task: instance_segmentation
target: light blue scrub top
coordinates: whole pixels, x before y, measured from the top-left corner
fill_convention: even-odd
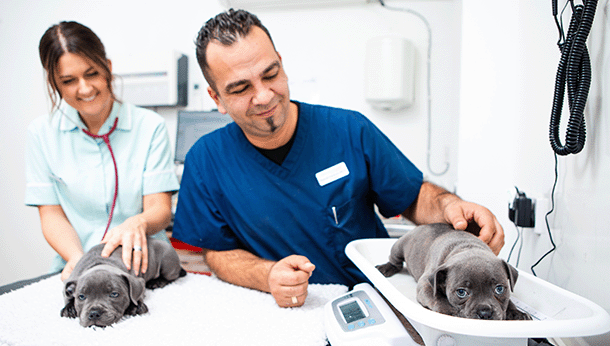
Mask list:
[[[45,115],[33,120],[28,129],[26,156],[26,189],[25,204],[30,206],[49,205],[60,205],[79,237],[84,250],[87,251],[101,241],[105,230],[113,200],[115,184],[114,164],[108,148],[102,139],[93,139],[80,129],[86,128],[75,109],[65,104],[51,115]],[[173,159],[164,119],[155,112],[128,104],[115,102],[111,114],[97,134],[103,135],[108,132],[118,116],[117,129],[109,136],[111,145],[117,162],[119,186],[114,215],[110,228],[120,225],[128,218],[143,211],[143,195],[178,190],[179,184],[173,168]],[[65,262],[58,254],[52,263],[51,272],[56,272],[64,268]],[[158,232],[154,237],[168,240],[164,232]]]

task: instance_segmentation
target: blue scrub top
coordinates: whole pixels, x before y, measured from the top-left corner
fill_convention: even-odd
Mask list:
[[[398,215],[409,207],[418,195],[423,179],[422,174],[391,142],[379,129],[360,113],[329,107],[299,103],[299,121],[293,146],[282,164],[278,165],[265,157],[248,141],[239,127],[233,123],[201,138],[190,150],[186,157],[173,232],[174,237],[192,245],[213,250],[245,249],[265,259],[278,260],[293,254],[306,256],[317,267],[310,279],[310,283],[338,283],[350,286],[367,280],[345,255],[344,250],[347,243],[355,239],[389,237],[387,232],[374,210],[376,204],[381,214],[387,217]]]

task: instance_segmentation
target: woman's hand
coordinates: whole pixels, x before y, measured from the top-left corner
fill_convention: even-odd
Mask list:
[[[171,220],[171,192],[160,192],[162,193],[151,194],[143,196],[143,212],[127,219],[120,225],[109,230],[102,242],[106,244],[101,254],[104,257],[108,257],[118,246],[122,245],[122,258],[124,263],[128,269],[132,269],[136,275],[147,272],[148,266],[148,258],[147,235],[152,235],[166,228],[169,224]]]
[[[83,255],[82,253],[79,254],[74,256],[68,260],[64,268],[61,273],[61,280],[64,281],[68,278],[78,262]]]
[[[129,218],[120,225],[109,230],[101,242],[105,244],[101,254],[102,257],[109,257],[118,246],[122,246],[122,258],[127,269],[133,269],[135,275],[139,275],[140,271],[144,274],[148,268],[148,264],[147,229],[147,223],[145,218],[140,215],[136,215]]]

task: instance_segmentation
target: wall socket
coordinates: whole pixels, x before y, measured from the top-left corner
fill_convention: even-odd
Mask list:
[[[535,234],[542,234],[547,232],[546,220],[545,218],[546,214],[550,211],[551,206],[549,198],[539,198],[535,200],[536,207],[535,214],[535,220],[536,218],[535,226],[533,230]]]

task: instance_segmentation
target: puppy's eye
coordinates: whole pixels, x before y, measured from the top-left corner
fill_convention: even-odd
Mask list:
[[[82,301],[86,299],[86,296],[84,294],[80,294],[79,296],[78,294],[78,299]]]
[[[457,297],[461,299],[466,298],[468,295],[468,291],[465,289],[457,289],[456,292]]]
[[[501,285],[497,285],[499,286],[496,286],[495,290],[494,290],[496,294],[501,295],[505,292],[505,287]]]
[[[119,293],[117,292],[112,292],[110,295],[111,298],[115,298],[119,297]]]

